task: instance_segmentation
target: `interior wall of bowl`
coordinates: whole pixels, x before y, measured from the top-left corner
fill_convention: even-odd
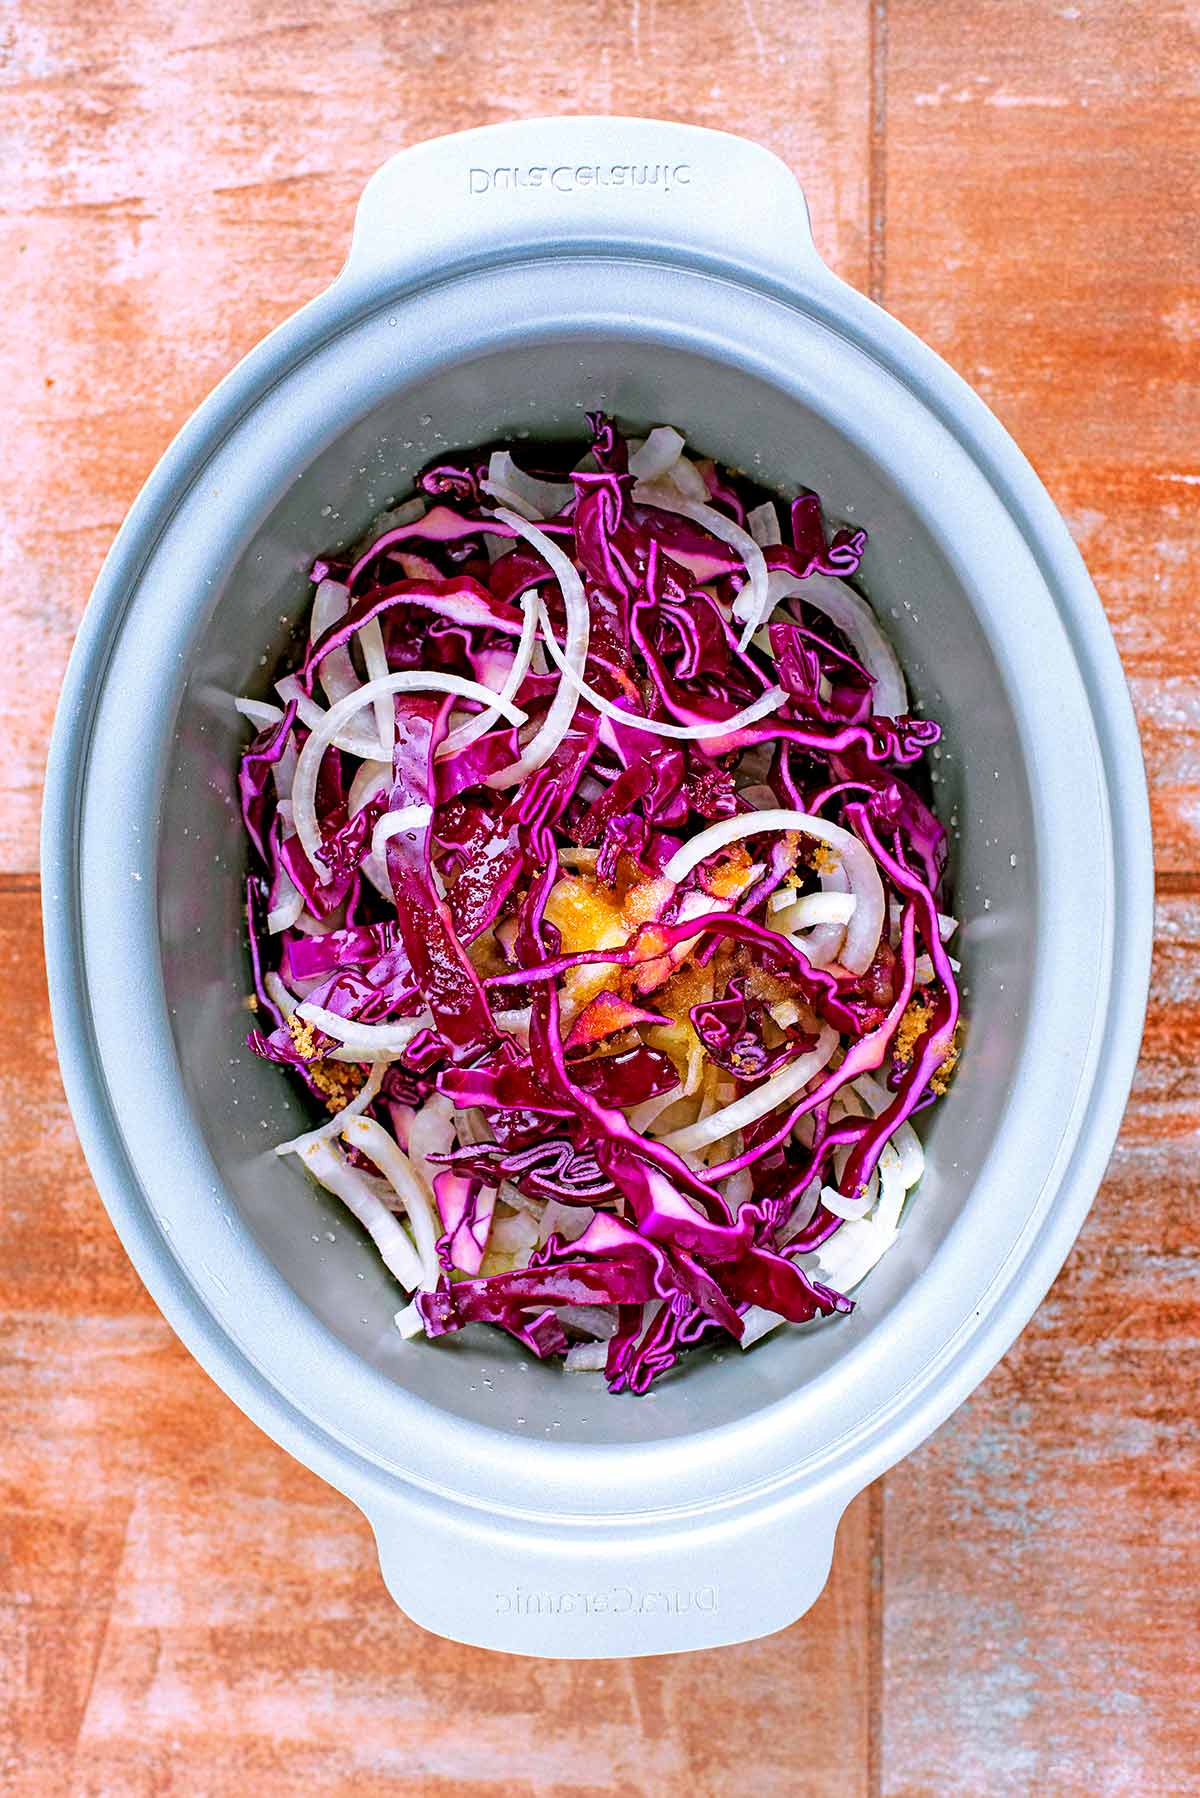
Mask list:
[[[164,808],[160,899],[165,980],[182,1070],[199,1120],[243,1219],[284,1277],[329,1330],[394,1380],[444,1409],[500,1427],[600,1440],[659,1437],[735,1416],[817,1379],[846,1346],[879,1325],[928,1264],[960,1212],[1000,1122],[1024,1031],[1036,917],[1029,790],[1011,705],[961,572],[951,566],[898,480],[822,413],[768,382],[687,349],[618,337],[513,348],[456,362],[409,386],[398,384],[308,462],[298,458],[279,497],[242,545],[202,629],[182,704]],[[305,573],[316,552],[353,542],[377,510],[404,494],[429,458],[495,437],[585,437],[584,411],[600,404],[632,427],[672,421],[697,449],[741,468],[787,497],[803,486],[820,492],[829,516],[869,530],[863,584],[899,650],[918,706],[942,720],[946,738],[935,763],[937,803],[950,828],[969,1037],[951,1092],[924,1130],[930,1160],[897,1244],[861,1289],[855,1314],[827,1326],[781,1332],[745,1356],[732,1346],[704,1370],[662,1382],[647,1405],[612,1404],[598,1376],[566,1376],[537,1365],[497,1332],[474,1331],[435,1346],[401,1341],[391,1319],[403,1299],[355,1222],[270,1145],[304,1127],[313,1113],[288,1076],[245,1049],[250,979],[241,918],[245,860],[237,815],[235,765],[248,733],[229,703],[235,692],[267,693],[274,665],[310,595]]]

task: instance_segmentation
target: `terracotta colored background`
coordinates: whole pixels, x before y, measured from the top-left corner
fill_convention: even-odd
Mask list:
[[[1182,1794],[1200,1789],[1194,1659],[1200,1615],[1196,1217],[1200,1160],[1200,694],[1197,594],[1200,49],[1194,3],[1036,0],[581,0],[581,4],[294,0],[10,0],[0,23],[3,584],[0,588],[0,941],[4,1123],[0,1184],[0,1788],[4,1794],[403,1793],[588,1798],[646,1795]],[[779,153],[804,180],[822,252],[945,354],[992,403],[1050,485],[1093,569],[1125,659],[1144,732],[1159,843],[1159,941],[1145,1054],[1121,1144],[1080,1243],[1034,1323],[980,1391],[934,1439],[851,1507],[827,1592],[806,1621],[770,1641],[694,1657],[574,1666],[492,1658],[423,1635],[385,1599],[363,1518],[256,1432],[183,1353],[124,1262],[76,1149],[53,1058],[39,953],[36,836],[40,770],[61,668],[96,568],[128,503],[181,421],[241,352],[336,273],[362,181],[390,150],[437,132],[524,114],[572,110],[644,112],[746,131]]]

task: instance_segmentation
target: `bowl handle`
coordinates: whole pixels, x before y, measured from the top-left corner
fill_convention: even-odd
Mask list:
[[[825,272],[814,247],[804,195],[787,165],[762,147],[738,136],[686,125],[637,118],[563,117],[505,123],[430,140],[397,154],[373,174],[359,202],[346,277],[375,282],[381,277],[420,277],[523,247],[546,250],[573,244],[618,242],[711,257],[790,282],[804,269]]]
[[[793,288],[803,279],[832,279],[815,253],[804,194],[787,166],[759,145],[725,133],[646,119],[564,117],[509,123],[434,139],[395,155],[370,179],[357,208],[351,253],[340,283],[359,287],[367,298],[496,258],[618,245],[664,258],[677,253]],[[384,1580],[400,1608],[426,1629],[472,1645],[530,1655],[573,1658],[620,1657],[719,1646],[768,1634],[802,1617],[825,1585],[846,1492],[733,1510],[694,1524],[603,1526],[565,1520],[552,1528],[528,1519],[503,1519],[399,1487],[359,1499],[375,1530]]]
[[[548,1530],[526,1519],[506,1519],[394,1490],[362,1503],[375,1531],[384,1581],[401,1610],[426,1629],[472,1646],[546,1658],[592,1659],[676,1652],[733,1644],[772,1633],[798,1620],[818,1598],[830,1570],[836,1531],[848,1494],[785,1501],[662,1529],[589,1525],[568,1519]]]

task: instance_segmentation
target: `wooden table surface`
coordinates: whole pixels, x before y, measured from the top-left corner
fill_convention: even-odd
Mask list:
[[[6,1794],[408,1793],[580,1798],[655,1795],[1181,1794],[1200,1791],[1196,1214],[1200,1102],[1200,695],[1197,648],[1200,49],[1194,3],[1126,0],[579,0],[579,4],[362,0],[10,0],[0,19],[3,281],[0,650],[0,934],[4,1120],[0,1173],[0,1789]],[[362,181],[396,147],[462,126],[557,110],[646,113],[744,131],[779,153],[804,181],[823,254],[944,354],[991,402],[1046,480],[1092,568],[1123,654],[1144,734],[1158,842],[1158,949],[1144,1056],[1120,1145],[1079,1244],[1034,1322],[986,1383],[936,1436],[850,1508],[827,1592],[806,1620],[771,1640],[691,1657],[575,1665],[496,1658],[426,1636],[390,1605],[363,1518],[257,1432],[184,1354],[124,1261],[77,1150],[54,1060],[40,958],[36,834],[43,754],[63,664],[96,569],[130,500],[181,422],[236,358],[336,274]]]

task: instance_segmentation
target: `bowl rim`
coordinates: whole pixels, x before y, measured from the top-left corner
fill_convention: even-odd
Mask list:
[[[1115,1139],[1137,1057],[1149,972],[1153,882],[1148,805],[1133,711],[1102,606],[1066,527],[1026,459],[976,394],[928,348],[870,302],[823,271],[804,270],[791,285],[706,254],[687,259],[673,248],[664,265],[719,277],[803,312],[884,369],[957,440],[1016,524],[1058,606],[1093,718],[1109,803],[1113,957],[1122,973],[1105,996],[1114,1050],[1091,1070],[1085,1109],[1066,1164],[1055,1171],[1053,1200],[1030,1241],[1015,1247],[1002,1293],[983,1320],[966,1321],[916,1394],[904,1393],[890,1417],[874,1416],[849,1448],[839,1443],[830,1466],[807,1462],[798,1472],[808,1487],[833,1480],[850,1493],[905,1453],[966,1396],[1015,1338],[1056,1274],[1083,1220]],[[88,1160],[116,1228],[155,1300],[197,1358],[267,1432],[351,1497],[394,1484],[398,1470],[380,1465],[326,1420],[319,1421],[264,1378],[249,1348],[225,1330],[177,1262],[138,1196],[141,1182],[121,1134],[100,1065],[90,993],[85,989],[78,850],[86,766],[100,693],[127,606],[178,506],[228,437],[290,372],[379,309],[379,283],[355,279],[351,273],[274,332],[225,379],[176,438],[147,482],[105,561],[71,658],[51,744],[43,819],[45,934],[55,1032],[68,1096]],[[446,283],[514,263],[513,250],[468,258],[439,272]],[[795,1468],[742,1485],[739,1495],[753,1498],[798,1476]],[[551,254],[524,244],[516,252],[523,261]],[[589,1453],[638,1453],[623,1443]],[[607,254],[629,254],[629,247],[613,244]],[[560,245],[553,260],[572,259]]]

